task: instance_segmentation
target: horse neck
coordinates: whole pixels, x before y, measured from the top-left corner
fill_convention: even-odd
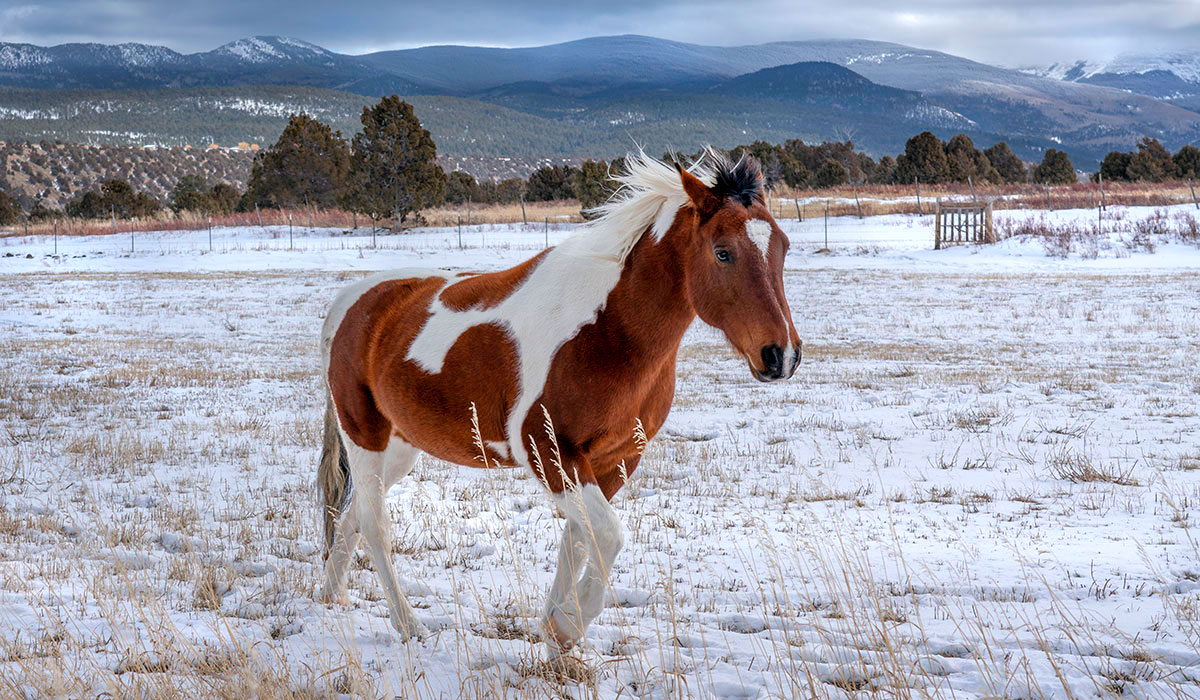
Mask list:
[[[605,313],[619,323],[627,340],[649,364],[658,364],[657,360],[673,359],[685,332],[697,315],[686,295],[686,232],[691,229],[682,212],[670,230],[658,242],[649,234],[643,236],[629,254],[620,280],[610,297]]]

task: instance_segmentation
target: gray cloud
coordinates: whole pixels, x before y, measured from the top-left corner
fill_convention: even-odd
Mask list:
[[[565,3],[560,0],[507,3],[450,0],[434,3],[331,3],[326,0],[210,0],[177,4],[160,0],[35,0],[0,10],[0,39],[46,45],[82,41],[110,43],[132,41],[165,45],[182,52],[205,51],[233,39],[258,34],[296,36],[347,54],[442,43],[500,46],[531,46],[605,34],[636,33],[689,42],[728,45],[811,38],[863,38],[891,41],[940,50],[987,62],[1014,65],[1083,58],[1102,59],[1123,51],[1200,46],[1200,4],[1193,0],[1019,0],[998,3],[993,0],[921,0],[904,4],[874,0],[842,3],[774,0],[609,1],[601,3]]]

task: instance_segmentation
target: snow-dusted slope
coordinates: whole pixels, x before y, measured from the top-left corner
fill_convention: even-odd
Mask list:
[[[1174,50],[1150,53],[1125,53],[1107,61],[1077,61],[1073,63],[1056,63],[1049,66],[1023,68],[1022,72],[1056,80],[1106,86],[1153,97],[1195,110],[1200,110],[1200,50]]]

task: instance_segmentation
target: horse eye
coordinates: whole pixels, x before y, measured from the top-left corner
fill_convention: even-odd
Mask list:
[[[715,254],[718,261],[725,264],[729,264],[733,262],[733,256],[727,249],[716,249]]]

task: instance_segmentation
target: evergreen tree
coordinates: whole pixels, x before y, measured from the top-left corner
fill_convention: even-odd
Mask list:
[[[1181,177],[1192,179],[1200,176],[1200,148],[1190,144],[1182,147],[1173,157],[1177,173]]]
[[[785,150],[781,156],[783,181],[790,187],[799,188],[807,187],[812,176],[811,173],[803,162],[795,158]]]
[[[944,147],[949,168],[949,176],[952,181],[965,182],[969,180],[978,183],[992,182],[999,183],[1002,178],[983,152],[976,148],[973,142],[967,135],[960,133],[953,137]]]
[[[996,170],[1000,183],[1023,183],[1028,179],[1025,165],[1011,150],[1005,141],[1001,141],[984,150],[984,154],[991,165]]]
[[[340,192],[345,186],[350,160],[348,147],[340,132],[303,113],[290,115],[288,123],[274,145],[256,155],[247,187],[249,209],[256,205],[266,208],[295,208],[306,206],[329,208],[337,205]]]
[[[169,195],[169,206],[174,212],[187,211],[207,211],[211,206],[208,184],[201,175],[190,174],[180,177]]]
[[[1127,172],[1131,180],[1145,182],[1160,182],[1177,176],[1176,164],[1167,150],[1158,140],[1150,137],[1144,137],[1137,145],[1137,152],[1132,155]]]
[[[847,169],[840,163],[834,160],[830,159],[816,172],[812,179],[813,187],[820,189],[834,187],[846,184],[850,178]]]
[[[127,218],[133,215],[138,204],[135,190],[126,181],[119,179],[111,179],[101,183],[101,196],[103,201],[102,206],[110,215],[119,218]]]
[[[436,144],[414,113],[411,105],[392,94],[373,107],[363,109],[361,120],[364,128],[352,138],[351,183],[345,200],[353,210],[366,214],[375,221],[391,215],[400,226],[411,213],[443,203],[446,189],[446,175],[436,162]]]
[[[538,168],[529,176],[525,194],[527,201],[548,201],[568,199],[574,197],[573,184],[573,168],[568,166],[551,165]]]
[[[69,217],[94,219],[110,215],[103,199],[99,193],[93,190],[88,190],[82,195],[69,201],[66,208],[66,212]]]
[[[479,191],[480,187],[473,176],[468,173],[456,170],[447,175],[445,202],[449,204],[462,204],[468,201],[480,202],[485,201],[480,195]]]
[[[1047,150],[1042,161],[1034,170],[1033,175],[1036,182],[1048,184],[1071,184],[1077,181],[1076,172],[1067,155],[1064,151],[1052,148]]]
[[[495,201],[498,203],[517,203],[525,193],[525,181],[520,178],[508,178],[497,183]]]
[[[1129,168],[1132,158],[1132,153],[1113,151],[1107,154],[1102,161],[1099,168],[1098,173],[1105,181],[1129,181]]]
[[[573,186],[575,198],[579,200],[582,212],[587,215],[589,211],[604,203],[616,188],[616,183],[609,179],[609,166],[604,160],[599,161],[585,160],[573,176]]]
[[[872,184],[876,184],[887,185],[896,183],[896,161],[891,155],[884,155],[879,160],[871,176],[868,181]]]
[[[222,215],[230,214],[236,209],[242,194],[236,187],[222,182],[214,185],[208,193],[208,199],[210,203],[212,213]]]
[[[22,212],[16,200],[11,197],[4,191],[0,189],[0,226],[5,226],[13,224],[20,220]]]
[[[910,183],[914,181],[931,184],[945,182],[949,176],[949,167],[944,149],[940,140],[928,130],[908,139],[905,146],[905,152],[897,158],[897,179],[903,183]]]

